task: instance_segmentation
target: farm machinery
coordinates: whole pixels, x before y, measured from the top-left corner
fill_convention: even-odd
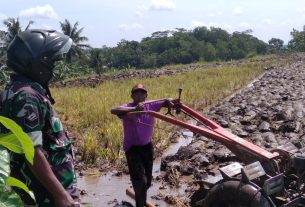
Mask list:
[[[130,114],[147,114],[159,119],[184,128],[220,143],[228,148],[242,162],[234,162],[226,166],[219,168],[220,174],[217,178],[195,181],[201,187],[194,193],[191,199],[191,206],[196,207],[293,207],[305,206],[305,149],[299,149],[289,143],[272,150],[268,151],[252,143],[233,134],[213,121],[207,118],[184,104],[180,100],[182,89],[179,89],[179,97],[171,101],[171,105],[167,114],[163,114],[152,111],[146,111],[130,112]],[[174,110],[176,114],[183,113],[196,120],[200,125],[191,124],[180,120],[170,112]]]

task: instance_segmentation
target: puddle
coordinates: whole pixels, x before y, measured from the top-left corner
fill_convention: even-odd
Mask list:
[[[82,202],[84,206],[93,207],[113,207],[116,203],[117,200],[120,204],[123,200],[134,204],[133,200],[127,196],[125,192],[127,188],[131,186],[129,175],[124,175],[119,177],[110,175],[112,174],[108,172],[108,174],[100,176],[88,176],[78,177],[78,186],[81,190],[85,190],[87,194],[82,197]],[[160,189],[162,183],[154,180],[152,187],[148,191],[148,199],[158,206],[163,207],[175,207],[161,200],[151,199],[151,196],[155,196],[161,193],[167,195],[172,195],[181,196],[185,194],[184,190],[187,187],[183,185],[178,188],[174,188]],[[175,154],[181,146],[185,146],[192,142],[193,137],[193,133],[188,131],[183,131],[181,137],[179,138],[177,143],[171,144],[169,148],[163,153],[163,156],[166,156],[170,154]],[[153,177],[156,178],[156,176],[160,175],[160,171],[161,157],[154,160],[153,173]]]

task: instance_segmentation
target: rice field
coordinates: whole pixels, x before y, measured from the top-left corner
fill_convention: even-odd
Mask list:
[[[60,115],[63,123],[76,138],[76,144],[81,152],[82,160],[88,163],[92,163],[98,158],[116,160],[122,157],[122,125],[120,119],[109,112],[111,108],[131,101],[130,94],[131,87],[137,83],[142,82],[148,89],[148,99],[158,99],[171,97],[177,98],[177,88],[183,88],[182,98],[182,102],[198,110],[202,110],[214,104],[245,86],[251,81],[263,73],[265,66],[272,64],[269,62],[249,62],[236,66],[215,68],[211,68],[203,70],[198,70],[171,76],[162,76],[153,78],[141,79],[135,79],[116,81],[108,81],[94,88],[83,87],[63,88],[55,88],[51,89],[56,101],[55,108]],[[153,139],[154,143],[160,146],[167,146],[169,135],[173,133],[175,129],[164,122],[157,121]]]

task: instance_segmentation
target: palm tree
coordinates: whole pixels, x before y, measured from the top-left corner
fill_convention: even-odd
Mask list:
[[[80,36],[83,31],[84,27],[78,29],[79,24],[77,21],[72,27],[72,25],[66,18],[64,22],[60,22],[61,29],[64,34],[69,36],[73,41],[73,44],[70,51],[69,51],[67,55],[67,59],[68,63],[71,63],[72,59],[72,56],[81,56],[85,53],[83,53],[84,49],[89,48],[91,47],[87,44],[83,44],[82,42],[88,41],[88,38],[84,36]]]
[[[18,33],[22,31],[22,28],[20,23],[19,18],[8,18],[4,20],[3,23],[6,27],[6,30],[0,30],[0,56],[1,56],[0,60],[0,64],[1,66],[1,62],[5,61],[5,55],[7,48],[9,44],[14,38]],[[28,30],[30,26],[35,22],[33,21],[31,19],[25,29],[26,30]]]
[[[106,62],[106,58],[104,53],[108,49],[104,47],[105,48],[94,48],[90,50],[90,67],[92,67],[97,74],[99,74],[103,72],[106,68],[107,67]]]
[[[20,31],[21,33],[21,26],[19,20],[19,18],[8,18],[3,21],[3,23],[7,28],[6,35],[7,41],[8,43],[12,41],[16,34],[17,35]]]
[[[3,44],[7,46],[13,39],[18,33],[22,31],[22,28],[20,23],[19,18],[8,18],[4,20],[3,23],[6,27],[7,29],[6,31],[0,30],[0,38],[2,42],[3,40]],[[30,25],[34,23],[34,21],[30,20],[28,24],[25,29],[25,30],[29,29]]]

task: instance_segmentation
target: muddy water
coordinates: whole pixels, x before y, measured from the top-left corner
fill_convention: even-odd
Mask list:
[[[105,175],[99,175],[78,177],[78,185],[81,190],[85,190],[86,194],[82,198],[82,202],[84,206],[93,207],[110,207],[115,206],[116,202],[127,201],[133,204],[135,202],[125,194],[126,188],[131,186],[129,175],[117,176],[113,176],[112,173],[108,173]],[[173,188],[159,189],[163,184],[153,179],[153,184],[148,193],[148,198],[155,204],[161,207],[173,207],[173,205],[170,205],[165,202],[161,200],[156,200],[151,198],[151,196],[157,196],[158,194],[169,195],[183,196],[186,193],[184,191],[186,186],[182,186],[178,188]],[[164,157],[170,154],[175,154],[181,146],[185,146],[189,144],[192,140],[193,136],[192,132],[184,131],[179,139],[177,143],[172,144],[163,154]],[[161,156],[160,158],[155,159],[153,169],[153,177],[156,178],[160,173]]]

